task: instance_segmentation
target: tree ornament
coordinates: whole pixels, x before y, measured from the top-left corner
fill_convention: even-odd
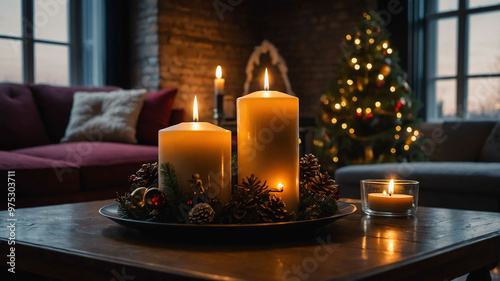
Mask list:
[[[327,113],[323,113],[322,117],[322,121],[326,124],[330,122],[331,119]]]
[[[206,224],[210,223],[214,220],[215,214],[214,210],[212,208],[209,204],[205,203],[198,203],[190,210],[188,215],[189,221],[190,223],[197,224]]]
[[[138,188],[141,187],[149,188],[154,187],[158,188],[158,166],[157,162],[153,162],[155,163],[150,163],[142,164],[141,168],[134,174],[131,175],[130,178],[132,180],[131,191],[133,191]]]
[[[397,104],[396,105],[395,111],[398,112],[401,108],[403,106],[403,102],[402,104],[401,100],[398,100]]]
[[[167,202],[165,195],[157,188],[150,188],[144,193],[143,202],[148,211],[150,211],[157,210],[163,207],[164,207]]]
[[[408,83],[406,82],[408,81],[404,81],[403,84],[405,91],[408,92],[410,91],[410,87]]]
[[[140,187],[136,189],[131,193],[131,197],[130,199],[132,207],[135,208],[141,209],[141,208],[145,207],[144,202],[144,194],[145,194],[147,190],[148,189],[144,187]]]
[[[362,92],[363,90],[363,85],[361,81],[361,80],[358,79],[356,85],[357,83],[357,87],[358,91]]]
[[[378,78],[376,83],[377,87],[382,88],[385,84],[385,79],[379,80]]]
[[[380,68],[380,72],[382,75],[387,76],[390,74],[391,70],[391,69],[389,65],[386,64],[384,65]]]

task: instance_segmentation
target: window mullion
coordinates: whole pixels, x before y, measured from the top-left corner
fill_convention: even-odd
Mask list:
[[[23,71],[24,79],[25,83],[34,83],[34,44],[33,40],[34,34],[34,28],[33,24],[34,20],[33,13],[33,0],[23,0],[22,5],[22,10],[23,18],[22,22],[23,32]]]
[[[468,45],[467,41],[468,35],[467,21],[466,6],[466,0],[460,0],[459,3],[458,28],[458,36],[457,79],[457,118],[465,118],[467,111],[467,81],[465,77],[467,72],[467,51]]]

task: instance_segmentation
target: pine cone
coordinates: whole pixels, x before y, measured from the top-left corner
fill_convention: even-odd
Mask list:
[[[141,168],[134,174],[129,177],[132,181],[131,192],[138,188],[141,187],[151,188],[152,187],[158,188],[158,165],[156,161],[155,163],[151,163],[143,164]]]
[[[331,180],[329,175],[326,171],[325,173],[319,173],[315,176],[309,180],[305,182],[304,187],[309,191],[315,193],[331,195],[334,195],[338,193],[338,185],[334,185],[335,182],[332,178]]]
[[[190,223],[199,224],[204,224],[212,222],[214,218],[215,214],[214,210],[212,208],[209,204],[205,203],[199,203],[192,208],[189,213],[189,219]]]
[[[257,211],[262,217],[263,221],[269,223],[276,222],[280,222],[285,220],[287,213],[286,207],[284,202],[279,198],[274,195],[271,195],[268,201],[263,204],[259,205]]]
[[[266,181],[262,183],[258,178],[252,175],[244,179],[241,185],[238,185],[232,197],[234,199],[222,208],[222,213],[229,215],[229,223],[249,223],[272,222],[282,221],[286,219],[285,203],[279,198],[270,194]]]
[[[318,162],[318,159],[312,154],[307,154],[302,157],[301,158],[299,162],[300,170],[300,175],[302,180],[305,181],[316,176],[316,174],[320,173],[320,166]]]

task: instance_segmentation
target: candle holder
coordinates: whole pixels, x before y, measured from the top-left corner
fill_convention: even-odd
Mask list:
[[[418,201],[419,182],[412,180],[397,180],[375,179],[367,179],[360,182],[361,188],[361,194],[362,208],[365,213],[369,215],[380,216],[388,216],[392,217],[403,216],[411,216],[417,211]]]

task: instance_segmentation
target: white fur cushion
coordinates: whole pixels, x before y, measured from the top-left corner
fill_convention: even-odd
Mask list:
[[[111,92],[75,92],[69,123],[65,131],[65,135],[60,142],[93,141],[122,142],[127,143],[137,143],[136,134],[136,128],[137,122],[146,94],[146,90],[119,90]]]

